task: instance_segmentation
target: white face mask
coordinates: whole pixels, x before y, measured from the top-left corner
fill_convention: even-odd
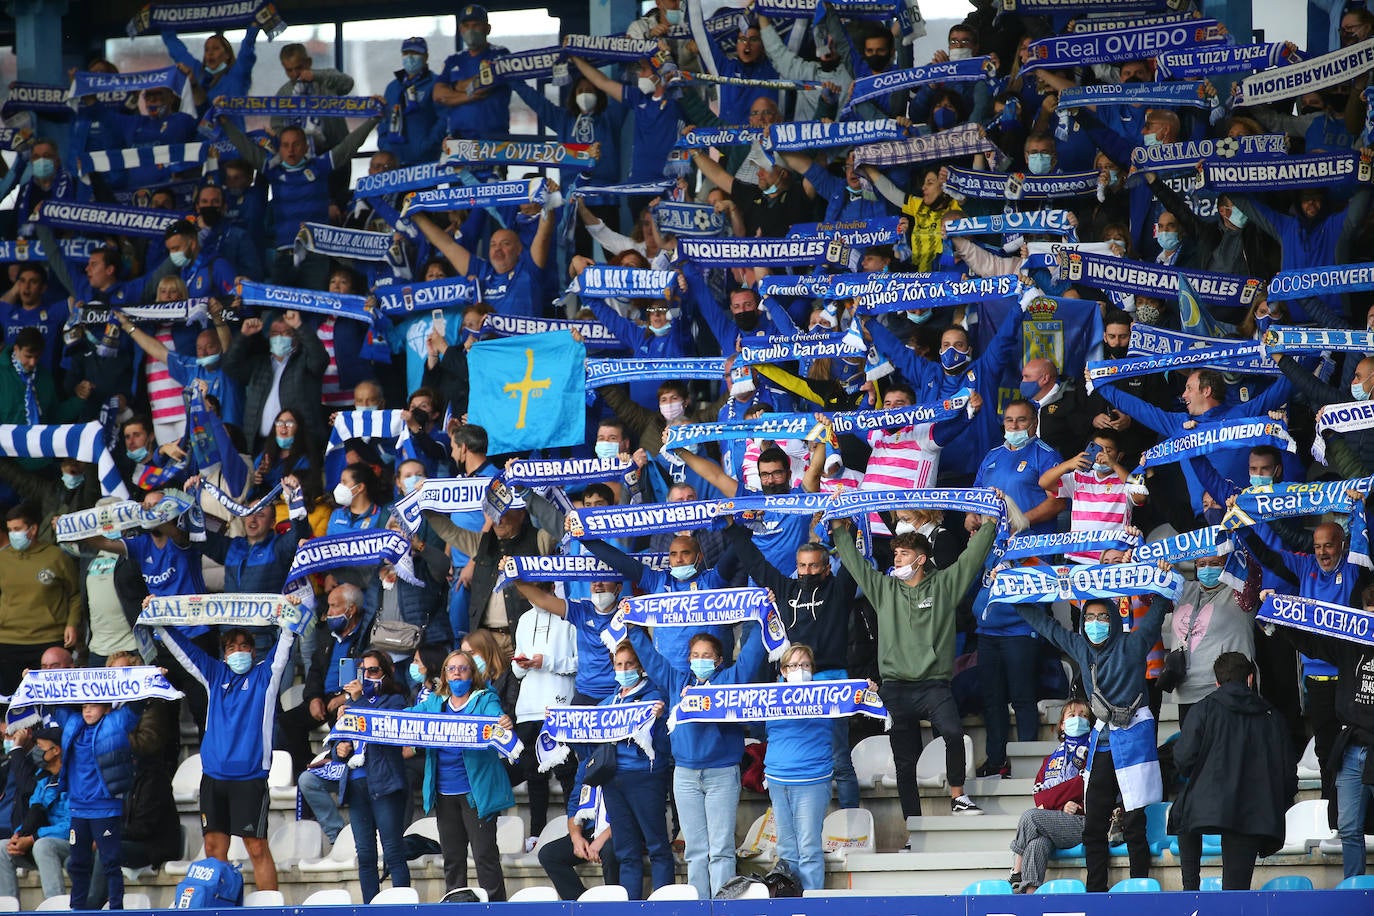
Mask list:
[[[906,565],[894,567],[891,573],[893,577],[903,581],[907,581],[914,577],[916,570],[916,565]]]
[[[785,672],[784,676],[787,683],[796,684],[810,682],[814,673],[810,670],[793,668]]]
[[[577,94],[575,100],[578,107],[584,114],[591,113],[596,106],[597,98],[595,93],[587,92]]]
[[[681,400],[661,401],[659,407],[660,412],[664,419],[671,422],[684,416],[685,412],[685,407]]]
[[[618,594],[611,592],[595,592],[591,594],[591,599],[598,610],[604,613],[617,602]]]
[[[949,60],[956,61],[971,59],[973,55],[971,47],[956,47],[954,48],[949,48],[947,52]]]
[[[340,481],[331,492],[335,503],[340,506],[346,506],[350,504],[352,500],[352,490]]]
[[[894,529],[894,533],[898,535],[905,534],[913,534],[917,532],[917,528],[910,522],[904,520],[897,522]]]
[[[637,81],[637,85],[640,91],[646,95],[653,95],[657,86],[656,82],[651,77],[639,77]]]

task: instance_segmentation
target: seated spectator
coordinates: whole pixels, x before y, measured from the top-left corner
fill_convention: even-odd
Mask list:
[[[1010,881],[1017,893],[1032,893],[1045,882],[1050,854],[1056,849],[1069,849],[1082,843],[1084,820],[1084,787],[1093,718],[1088,704],[1080,699],[1070,699],[1062,708],[1057,731],[1061,743],[1045,759],[1036,777],[1034,788],[1034,807],[1021,814],[1011,849],[1014,856]]]

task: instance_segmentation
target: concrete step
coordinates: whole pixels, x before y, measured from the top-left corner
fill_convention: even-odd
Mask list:
[[[1014,741],[1007,744],[1007,754],[1013,777],[1033,779],[1047,756],[1056,749],[1058,743],[1054,741],[1038,741],[1024,742]]]
[[[1019,816],[985,814],[980,816],[911,817],[906,820],[911,851],[915,853],[954,853],[958,852],[977,853],[1006,850],[1015,836]]]

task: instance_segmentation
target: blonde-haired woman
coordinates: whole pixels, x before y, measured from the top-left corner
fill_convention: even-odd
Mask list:
[[[1014,857],[1011,881],[1019,893],[1031,893],[1045,881],[1048,859],[1055,849],[1071,848],[1082,842],[1084,826],[1084,776],[1093,719],[1088,703],[1081,699],[1071,699],[1062,708],[1058,729],[1060,744],[1046,758],[1036,778],[1033,797],[1036,807],[1022,813],[1011,847]]]
[[[435,812],[442,854],[446,892],[466,885],[468,848],[471,844],[478,882],[493,903],[507,899],[496,837],[497,815],[515,805],[514,795],[498,752],[493,749],[457,749],[427,748],[423,784],[424,811]],[[499,717],[500,726],[513,730],[513,722],[503,712],[499,703],[469,652],[453,651],[444,660],[439,687],[412,710],[460,715]]]

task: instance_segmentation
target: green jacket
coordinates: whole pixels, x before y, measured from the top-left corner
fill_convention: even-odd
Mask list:
[[[25,385],[13,363],[13,346],[0,347],[0,424],[26,424],[25,399]],[[42,423],[68,423],[80,421],[84,401],[74,397],[58,403],[55,385],[51,372],[40,368],[35,374],[34,385]]]
[[[980,573],[985,559],[992,546],[997,525],[985,524],[971,540],[954,565],[927,575],[918,585],[910,586],[877,570],[858,554],[853,537],[837,536],[835,541],[840,562],[858,583],[874,608],[878,625],[878,662],[881,678],[905,681],[951,680],[955,655],[955,607]]]
[[[469,798],[481,820],[485,820],[515,806],[514,796],[506,770],[497,751],[493,749],[468,749],[463,751],[463,762],[471,789]],[[485,688],[474,693],[460,714],[476,716],[499,716],[503,713],[495,693]],[[437,752],[426,748],[426,755],[422,795],[424,808],[427,813],[433,810],[438,791]],[[426,712],[446,711],[447,698],[433,693],[411,710]]]
[[[39,542],[22,551],[7,546],[0,550],[0,644],[29,645],[61,642],[67,625],[80,629],[85,615],[84,594],[75,564],[71,557],[55,545]]]

